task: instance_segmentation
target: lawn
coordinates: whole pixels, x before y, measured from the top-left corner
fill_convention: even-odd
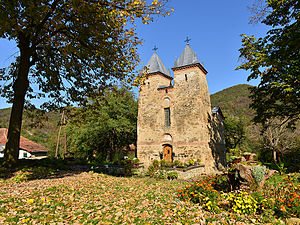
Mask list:
[[[245,215],[238,216],[228,212],[224,212],[217,214],[203,210],[199,204],[195,204],[188,201],[182,201],[177,198],[177,190],[182,188],[188,183],[181,181],[156,180],[152,178],[122,177],[116,177],[94,173],[83,172],[76,174],[69,174],[48,179],[39,179],[17,183],[11,179],[4,181],[0,181],[0,224],[211,224],[247,224],[251,223],[256,224],[260,222],[260,218],[248,217]],[[272,224],[277,223],[274,220]]]

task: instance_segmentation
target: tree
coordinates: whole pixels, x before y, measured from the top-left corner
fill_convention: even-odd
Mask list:
[[[278,119],[275,118],[267,121],[267,128],[262,130],[262,134],[261,136],[263,145],[265,149],[270,150],[273,154],[273,159],[275,163],[278,163],[286,153],[294,147],[296,146],[297,142],[297,136],[299,136],[299,130],[294,130],[285,123],[283,123]]]
[[[234,149],[240,146],[246,138],[246,129],[245,124],[242,119],[239,118],[239,119],[233,117],[227,116],[225,122],[224,121],[225,135],[225,141],[227,149]]]
[[[71,121],[67,128],[70,151],[74,153],[76,157],[91,159],[95,154],[108,161],[113,160],[114,156],[118,154],[122,154],[122,151],[131,144],[136,144],[137,132],[137,116],[138,104],[134,97],[133,93],[124,88],[119,89],[109,88],[104,91],[103,95],[101,94],[94,98],[90,99],[90,103],[85,107],[77,108],[71,117]]]
[[[8,136],[3,163],[5,167],[15,167],[18,157],[19,142],[22,120],[22,116],[25,100],[36,98],[46,97],[51,100],[41,105],[43,110],[70,104],[75,101],[84,102],[90,94],[96,89],[102,88],[113,82],[122,81],[130,83],[134,79],[133,71],[139,60],[136,50],[141,41],[137,36],[135,30],[135,20],[140,18],[144,24],[153,21],[155,15],[166,15],[170,12],[166,8],[167,0],[153,0],[151,4],[144,0],[70,0],[17,0],[13,1],[0,1],[0,38],[5,38],[16,41],[20,54],[7,70],[1,70],[0,81],[3,81],[1,87],[1,96],[7,98],[13,103],[8,132]]]
[[[299,120],[300,112],[300,81],[299,77],[300,71],[300,14],[300,5],[299,0],[266,0],[266,7],[262,7],[263,13],[263,18],[262,23],[272,27],[265,37],[257,39],[253,36],[242,35],[242,47],[239,51],[242,59],[242,64],[236,69],[242,69],[249,70],[250,74],[248,80],[261,78],[258,87],[251,88],[251,96],[252,102],[251,107],[256,110],[255,122],[265,124],[269,119],[278,118],[284,123],[288,121],[292,123]]]

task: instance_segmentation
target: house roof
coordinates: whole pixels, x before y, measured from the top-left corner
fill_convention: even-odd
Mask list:
[[[22,136],[20,136],[20,149],[25,150],[29,152],[45,152],[49,151],[49,150],[45,148],[45,147],[30,140]],[[7,140],[7,134],[8,130],[5,128],[0,128],[0,145],[5,145]]]
[[[193,51],[189,44],[187,44],[178,60],[176,58],[175,61],[174,66],[172,69],[194,65],[195,65],[199,66],[201,70],[203,70],[205,74],[207,73],[206,69],[201,65],[199,60],[196,55]]]
[[[168,78],[172,79],[170,71],[168,71],[164,65],[161,60],[158,56],[156,52],[154,52],[147,64],[146,66],[149,70],[150,72],[151,73],[149,74],[158,72],[161,73]]]
[[[222,112],[220,107],[218,106],[214,107],[213,107],[212,111],[212,115],[216,115],[214,114],[219,113],[223,119],[224,121],[225,118]]]

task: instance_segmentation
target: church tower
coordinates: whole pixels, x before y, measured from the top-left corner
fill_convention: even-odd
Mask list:
[[[167,162],[178,160],[185,163],[191,159],[201,159],[205,166],[205,171],[209,173],[217,168],[216,154],[213,137],[216,136],[212,127],[213,118],[208,87],[206,79],[207,72],[188,43],[179,58],[175,63],[172,69],[174,73],[174,82],[170,73],[163,64],[155,51],[147,65],[149,69],[148,79],[141,85],[139,97],[137,155],[146,168],[151,164],[154,159],[158,160],[163,159]],[[221,137],[218,144],[224,145],[221,149],[225,154],[224,143]]]

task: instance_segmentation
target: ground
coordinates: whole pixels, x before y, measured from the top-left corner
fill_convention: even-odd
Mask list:
[[[208,224],[248,224],[252,221],[244,217],[238,218],[235,215],[223,213],[218,215],[203,211],[200,205],[182,201],[177,198],[177,190],[186,185],[186,182],[180,181],[156,180],[151,178],[121,177],[116,177],[89,172],[84,172],[75,174],[64,174],[60,176],[47,179],[40,179],[16,183],[15,181],[9,180],[0,180],[0,224]],[[255,220],[252,220],[256,225]]]

